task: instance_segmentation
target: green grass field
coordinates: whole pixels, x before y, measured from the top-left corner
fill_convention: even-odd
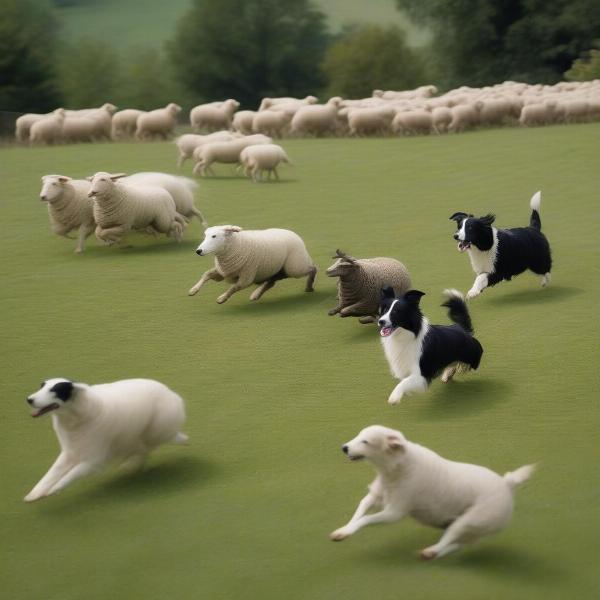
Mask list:
[[[190,0],[171,0],[167,3],[163,0],[97,0],[87,4],[60,9],[59,13],[64,23],[64,36],[75,39],[82,37],[99,37],[119,48],[157,46],[173,36],[176,24],[190,5]],[[330,29],[335,32],[345,25],[351,23],[373,23],[383,25],[395,24],[400,26],[407,32],[409,43],[419,45],[428,40],[428,34],[424,30],[415,26],[396,8],[394,0],[316,0],[314,4],[328,16]]]
[[[599,292],[598,143],[600,124],[524,129],[501,129],[452,136],[393,139],[284,140],[295,166],[283,171],[281,184],[252,184],[225,166],[217,167],[219,177],[202,181],[197,201],[211,223],[234,223],[248,228],[287,227],[301,234],[320,269],[314,294],[304,294],[301,280],[282,281],[258,303],[248,303],[249,289],[220,307],[214,301],[226,286],[211,282],[193,299],[186,292],[213,260],[193,254],[202,233],[198,222],[189,228],[182,244],[131,234],[128,247],[103,248],[92,237],[84,255],[73,255],[75,242],[51,235],[45,208],[38,199],[40,176],[51,172],[82,176],[98,171],[175,170],[175,148],[169,143],[80,145],[44,149],[12,148],[0,150],[3,190],[0,211],[3,232],[0,303],[3,325],[1,452],[2,596],[16,600],[194,599],[220,600],[507,599],[589,599],[598,597],[598,333],[597,305]],[[446,322],[441,293],[449,285],[467,291],[474,277],[466,256],[457,253],[448,216],[457,210],[498,213],[498,226],[525,225],[529,218],[529,197],[542,188],[542,225],[552,244],[555,262],[552,286],[543,291],[530,273],[485,292],[470,305],[476,332],[485,349],[481,369],[445,386],[436,380],[427,394],[408,397],[395,409],[385,403],[393,385],[375,328],[326,315],[335,302],[335,282],[322,275],[336,247],[360,257],[384,255],[400,258],[410,269],[415,287],[428,293],[421,304],[432,322]],[[418,550],[436,541],[441,533],[410,521],[363,531],[339,545],[329,542],[328,533],[346,522],[373,475],[369,464],[349,464],[340,451],[341,444],[372,422],[385,424],[453,459],[486,465],[501,472],[538,460],[539,472],[519,493],[515,515],[507,531],[433,564],[419,561]],[[49,417],[32,420],[24,398],[52,375],[93,383],[129,377],[154,377],[176,389],[187,400],[189,446],[158,449],[144,472],[132,475],[109,469],[43,501],[28,505],[21,500],[58,454]]]

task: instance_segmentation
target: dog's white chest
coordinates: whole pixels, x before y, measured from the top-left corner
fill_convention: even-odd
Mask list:
[[[420,372],[419,364],[421,353],[422,342],[428,327],[425,323],[418,337],[415,337],[413,333],[409,331],[400,329],[396,330],[391,336],[382,338],[382,344],[392,375],[399,379],[403,379],[411,374]]]
[[[489,251],[483,251],[472,245],[467,251],[473,270],[476,274],[489,273],[493,273],[495,269],[494,267],[498,244],[497,232],[493,227],[493,244]]]

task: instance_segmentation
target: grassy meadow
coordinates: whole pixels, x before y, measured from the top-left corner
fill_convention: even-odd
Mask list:
[[[198,222],[191,224],[182,243],[132,234],[122,247],[102,247],[92,236],[84,255],[74,255],[75,241],[52,236],[39,192],[40,176],[53,172],[81,177],[99,171],[175,170],[176,148],[170,143],[82,145],[35,149],[0,148],[2,241],[0,308],[3,319],[1,452],[2,593],[13,600],[197,599],[231,600],[496,599],[585,599],[598,597],[597,534],[599,525],[598,296],[600,291],[598,195],[600,123],[532,129],[488,130],[453,136],[388,139],[283,140],[294,166],[281,169],[281,183],[253,184],[222,164],[216,177],[201,181],[196,201],[211,224],[233,223],[247,228],[286,227],[300,233],[320,270],[314,294],[303,293],[304,281],[282,280],[257,303],[249,303],[250,288],[220,307],[214,302],[226,284],[210,282],[192,299],[186,292],[213,260],[193,253],[203,233]],[[542,189],[542,226],[551,243],[555,262],[552,285],[543,291],[530,273],[486,291],[470,305],[476,333],[485,350],[480,370],[445,386],[436,380],[427,394],[407,397],[394,409],[385,402],[396,381],[390,376],[375,327],[326,315],[335,304],[335,282],[323,275],[337,247],[357,257],[394,256],[408,265],[415,287],[426,292],[421,305],[432,322],[448,322],[441,305],[443,288],[469,289],[474,277],[467,257],[457,252],[449,215],[456,211],[496,212],[498,227],[528,224],[530,196]],[[483,464],[502,473],[529,462],[539,462],[539,471],[518,493],[515,515],[506,531],[439,561],[421,563],[417,551],[439,539],[440,532],[411,522],[368,528],[338,545],[328,541],[328,533],[347,521],[373,475],[369,464],[350,464],[339,450],[363,425],[382,423],[452,459]],[[24,398],[52,375],[95,383],[130,377],[153,377],[166,383],[187,399],[189,446],[159,448],[143,472],[131,475],[112,468],[72,486],[59,495],[28,505],[21,500],[59,453],[49,417],[32,420]]]

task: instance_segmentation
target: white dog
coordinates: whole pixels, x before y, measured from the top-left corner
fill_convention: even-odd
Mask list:
[[[179,431],[185,420],[184,404],[182,398],[163,384],[149,379],[132,379],[97,385],[77,383],[61,378],[46,380],[39,390],[26,399],[33,408],[32,417],[38,417],[52,411],[53,426],[59,440],[61,451],[56,461],[26,497],[24,501],[33,501],[58,492],[75,481],[99,469],[109,460],[126,461],[140,467],[150,451],[161,444],[169,442],[183,444],[187,442],[187,436]]]
[[[332,541],[341,541],[367,525],[393,522],[409,516],[424,524],[446,529],[438,543],[422,550],[421,555],[423,559],[439,558],[460,548],[463,544],[474,541],[485,535],[500,531],[510,520],[513,509],[513,495],[516,488],[530,477],[534,469],[534,465],[527,465],[501,476],[482,466],[450,461],[430,450],[407,440],[399,431],[376,425],[362,430],[357,437],[343,446],[343,450],[352,461],[365,458],[374,464],[379,474],[369,487],[369,492],[361,501],[354,515],[346,525],[330,534]],[[367,515],[371,507],[379,511]]]

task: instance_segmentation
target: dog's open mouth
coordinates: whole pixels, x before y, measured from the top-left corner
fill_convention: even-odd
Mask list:
[[[39,409],[35,410],[31,413],[31,416],[35,418],[43,415],[59,408],[59,404],[55,403],[49,405]]]
[[[362,459],[365,457],[361,455],[348,455],[349,460],[353,461],[357,461]]]
[[[458,250],[459,252],[463,252],[471,247],[471,243],[469,242],[463,241],[459,241],[458,246]]]
[[[393,332],[395,328],[390,326],[385,326],[380,329],[380,336],[382,337],[386,337],[390,336]]]

